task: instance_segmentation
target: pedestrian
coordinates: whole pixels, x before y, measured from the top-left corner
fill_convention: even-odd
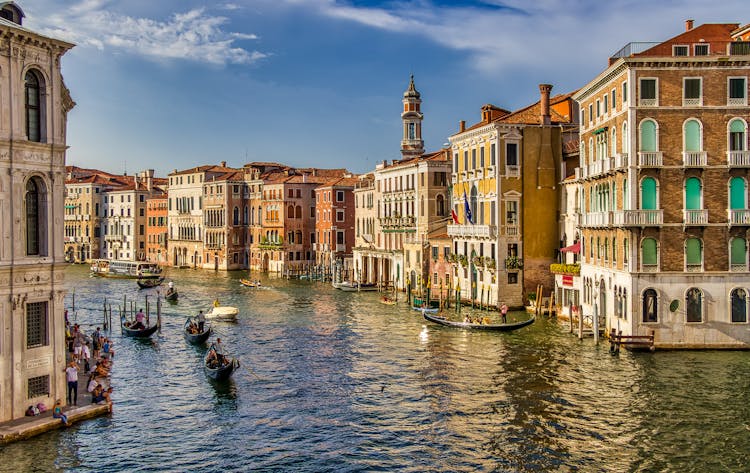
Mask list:
[[[53,418],[59,418],[65,426],[69,426],[70,425],[68,421],[67,416],[63,413],[62,408],[61,401],[58,399],[55,404],[53,408]]]
[[[67,397],[68,404],[77,405],[78,377],[78,367],[75,361],[71,361],[68,366],[65,370],[68,388]]]
[[[197,320],[199,333],[203,333],[204,329],[205,320],[205,316],[203,312],[203,310],[200,310],[196,320]]]
[[[84,341],[83,335],[80,331],[78,324],[74,325],[73,338],[73,360],[77,362],[80,360],[82,354],[83,344],[83,339]]]
[[[500,310],[501,312],[502,322],[503,324],[507,323],[507,317],[508,307],[504,302],[501,306]]]
[[[101,348],[102,336],[100,329],[100,327],[96,327],[96,330],[92,334],[92,355],[95,360],[99,357],[99,353]]]
[[[82,348],[82,354],[81,354],[83,362],[84,369],[84,373],[86,373],[90,371],[90,363],[91,353],[89,348],[88,343],[85,343]]]

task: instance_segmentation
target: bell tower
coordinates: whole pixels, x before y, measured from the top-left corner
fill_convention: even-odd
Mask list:
[[[422,137],[422,125],[423,115],[420,110],[421,101],[420,94],[415,88],[413,75],[411,75],[408,88],[403,95],[403,110],[401,115],[403,126],[403,134],[401,144],[401,149],[402,159],[411,158],[421,156],[424,152],[424,143]]]

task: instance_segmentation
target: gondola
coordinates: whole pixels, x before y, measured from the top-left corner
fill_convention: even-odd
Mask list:
[[[164,298],[165,296],[165,300],[172,302],[176,302],[178,298],[178,292],[173,288],[169,288],[165,293]]]
[[[240,279],[239,281],[241,285],[245,286],[246,287],[252,287],[256,288],[261,286],[260,282],[255,282],[245,279]]]
[[[122,331],[123,335],[127,337],[138,338],[147,338],[157,331],[158,327],[158,323],[153,325],[144,329],[132,329],[126,326],[127,321],[124,315],[121,315],[121,323]]]
[[[204,359],[204,371],[208,377],[216,381],[220,381],[227,380],[231,375],[240,365],[239,360],[227,357],[225,358],[226,362],[224,365],[215,368],[210,366],[208,358],[213,348],[210,348]]]
[[[209,324],[204,324],[204,331],[201,333],[190,333],[188,329],[191,323],[194,319],[192,317],[188,317],[184,325],[183,331],[185,340],[189,343],[195,345],[199,345],[205,343],[209,337],[211,333],[211,328]]]
[[[143,289],[156,287],[163,283],[165,277],[160,277],[155,279],[145,279],[141,278],[136,281],[139,287]]]
[[[519,329],[532,324],[535,320],[534,315],[529,319],[520,322],[500,324],[482,324],[463,322],[453,321],[427,313],[423,313],[423,317],[427,320],[442,325],[457,328],[472,329],[490,331],[510,331]]]

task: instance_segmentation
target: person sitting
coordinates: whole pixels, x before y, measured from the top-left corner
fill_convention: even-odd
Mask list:
[[[89,377],[89,381],[87,387],[87,392],[92,393],[94,390],[99,384],[96,380],[96,375],[94,371],[92,371]]]
[[[112,401],[111,396],[113,389],[110,385],[107,390],[103,391],[102,395],[104,398],[104,402],[108,405],[109,411],[110,412],[112,412]]]
[[[61,401],[58,399],[55,404],[53,408],[53,418],[60,418],[64,426],[69,426],[70,424],[66,415],[63,413],[62,408]]]
[[[92,403],[95,404],[104,404],[105,400],[105,396],[103,394],[104,391],[101,385],[97,385],[97,386],[92,393]]]

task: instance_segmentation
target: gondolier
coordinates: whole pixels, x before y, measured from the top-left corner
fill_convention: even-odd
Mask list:
[[[203,310],[200,310],[198,315],[196,319],[198,326],[199,332],[203,332],[204,331],[205,317]]]

